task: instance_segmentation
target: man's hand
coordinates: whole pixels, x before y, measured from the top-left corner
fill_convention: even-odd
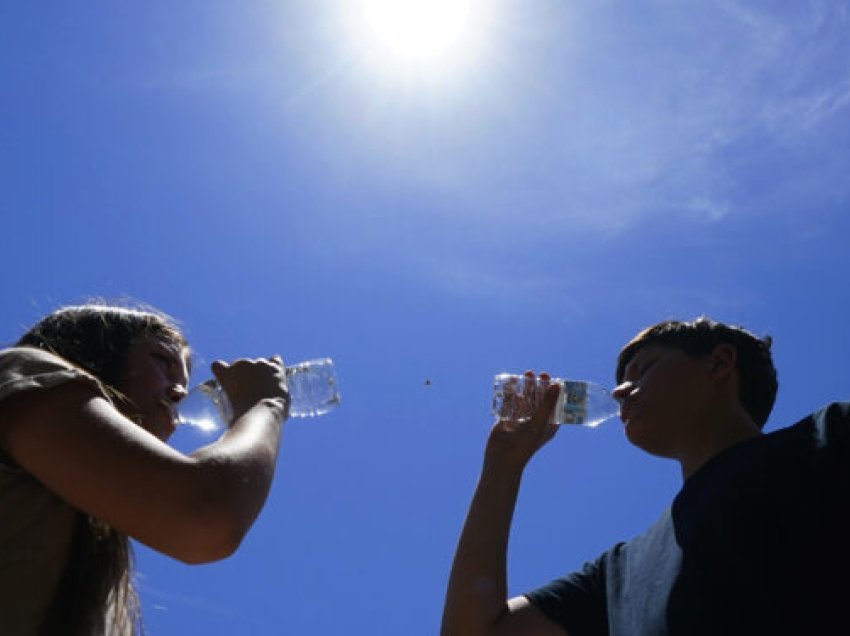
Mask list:
[[[514,387],[506,387],[502,411],[488,438],[483,469],[461,534],[448,585],[441,632],[442,636],[492,636],[498,634],[515,636],[563,634],[552,630],[551,625],[542,613],[528,603],[508,604],[506,558],[509,530],[524,467],[537,450],[553,437],[557,429],[552,416],[559,395],[560,385],[550,385],[550,377],[543,372],[537,379],[530,370]]]
[[[525,375],[522,389],[517,392],[506,391],[504,413],[492,428],[485,451],[485,463],[502,470],[515,471],[522,471],[532,456],[555,435],[559,426],[554,423],[553,412],[558,399],[560,388],[558,384],[550,384],[550,376],[544,372],[539,375],[536,382],[534,372],[528,371]]]

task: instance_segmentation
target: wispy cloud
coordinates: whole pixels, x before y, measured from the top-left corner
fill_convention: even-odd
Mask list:
[[[560,217],[565,225],[608,232],[613,226],[623,229],[647,217],[677,213],[715,222],[752,211],[735,194],[747,188],[743,166],[756,165],[766,171],[782,160],[769,154],[777,143],[793,156],[810,154],[835,132],[848,133],[845,113],[850,105],[850,48],[848,11],[838,2],[812,2],[787,8],[755,9],[745,3],[728,0],[696,8],[667,1],[656,2],[656,15],[665,16],[661,24],[628,25],[609,23],[620,4],[612,2],[611,15],[596,13],[584,17],[586,32],[610,31],[602,49],[589,37],[582,44],[584,52],[578,63],[587,68],[567,78],[556,78],[560,100],[540,103],[536,94],[515,95],[515,120],[523,125],[494,127],[491,139],[480,140],[480,153],[469,152],[420,169],[420,173],[445,183],[447,171],[454,175],[455,189],[480,192],[490,186],[488,213],[496,224],[500,206],[506,214],[524,205],[543,226]],[[825,152],[812,161],[833,161],[837,158]],[[803,168],[818,171],[820,165],[813,163]]]
[[[442,258],[439,263],[424,263],[420,270],[422,277],[441,292],[468,302],[483,302],[498,307],[502,313],[517,313],[528,314],[542,311],[547,306],[556,305],[562,310],[574,315],[583,313],[581,300],[585,294],[581,277],[571,277],[568,272],[529,271],[521,267],[512,268],[505,263],[495,268],[490,260],[455,257]]]
[[[836,139],[850,139],[850,37],[850,13],[842,0],[825,0],[757,6],[738,0],[696,4],[656,0],[644,11],[628,10],[626,0],[595,4],[589,1],[551,12],[539,35],[517,34],[505,24],[503,62],[453,103],[430,101],[426,94],[405,100],[361,95],[345,104],[351,120],[325,127],[328,171],[361,178],[363,187],[378,187],[392,192],[405,206],[380,206],[354,218],[340,220],[332,208],[304,222],[327,228],[330,216],[341,235],[359,231],[352,258],[401,262],[447,292],[470,296],[484,294],[495,299],[523,292],[536,299],[551,293],[572,294],[557,277],[533,277],[534,261],[517,260],[516,268],[500,267],[502,256],[544,251],[562,255],[566,270],[585,259],[587,245],[615,254],[635,228],[696,225],[712,230],[753,219],[794,225],[796,238],[805,236],[807,226],[823,227],[838,211],[825,205],[814,209],[811,202],[828,191],[833,201],[850,198],[850,187],[839,176],[849,159],[834,149]],[[475,232],[480,248],[472,253],[458,240],[435,259],[430,241],[410,241],[404,218],[416,217],[417,239],[434,232],[437,240]]]
[[[217,600],[210,599],[201,594],[167,591],[151,584],[143,573],[136,573],[136,584],[141,595],[149,601],[154,609],[161,611],[167,611],[176,607],[182,612],[189,611],[211,616],[215,616],[248,626],[252,625],[255,621],[242,612]]]
[[[721,201],[714,200],[708,197],[702,196],[697,196],[692,199],[688,205],[688,209],[699,217],[709,221],[718,221],[726,217],[729,212],[729,205]]]

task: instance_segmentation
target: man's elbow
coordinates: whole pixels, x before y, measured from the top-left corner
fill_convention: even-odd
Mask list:
[[[514,600],[508,602],[497,616],[489,616],[467,611],[470,606],[465,603],[455,604],[455,611],[450,608],[446,609],[441,627],[440,636],[501,636],[520,632],[513,629],[513,617],[511,613],[511,605]]]
[[[441,627],[440,636],[489,636],[491,633],[486,624],[481,621],[480,617],[460,615],[456,614],[452,616],[444,616]]]

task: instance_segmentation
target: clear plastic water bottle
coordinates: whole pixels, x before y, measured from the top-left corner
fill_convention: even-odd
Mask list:
[[[591,382],[551,378],[547,384],[538,378],[531,378],[518,374],[502,373],[494,377],[493,414],[501,419],[515,419],[519,421],[530,419],[538,407],[547,386],[556,383],[562,386],[553,416],[556,424],[573,424],[588,427],[594,427],[619,413],[619,404],[611,395],[610,391],[599,385]]]
[[[336,408],[340,402],[333,362],[331,358],[320,358],[285,366],[285,374],[290,397],[289,417],[311,417],[325,414]],[[178,408],[180,422],[208,432],[222,429],[230,424],[233,418],[233,411],[225,391],[215,379],[211,379],[195,386],[181,402]]]

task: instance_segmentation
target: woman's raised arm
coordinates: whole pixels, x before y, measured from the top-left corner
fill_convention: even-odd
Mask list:
[[[0,447],[18,464],[66,502],[156,550],[190,564],[218,560],[233,553],[260,512],[271,485],[287,401],[285,389],[273,390],[280,367],[267,361],[239,361],[232,366],[218,365],[216,372],[227,390],[237,389],[237,417],[227,432],[217,441],[191,455],[181,454],[123,415],[89,383],[74,380],[45,390],[23,391],[0,402]]]

